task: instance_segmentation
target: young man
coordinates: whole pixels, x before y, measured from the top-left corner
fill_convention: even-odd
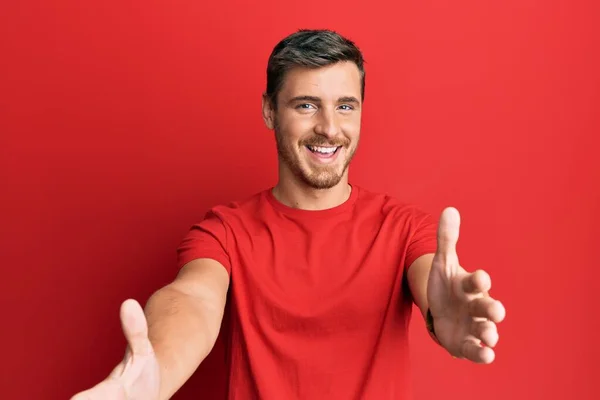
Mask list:
[[[414,207],[349,183],[347,170],[358,146],[365,79],[362,54],[352,42],[331,31],[299,31],[280,42],[273,50],[267,67],[267,89],[263,99],[263,116],[267,127],[275,132],[279,161],[279,180],[275,186],[240,202],[213,208],[203,221],[193,226],[179,248],[180,271],[174,282],[156,292],[148,301],[145,312],[135,300],[124,301],[121,310],[122,329],[129,343],[125,357],[106,380],[72,399],[168,399],[184,384],[212,349],[220,329],[226,303],[230,302],[228,345],[228,399],[406,399],[408,395],[408,327],[413,301],[420,308],[433,339],[453,356],[479,363],[492,363],[498,336],[496,324],[504,318],[504,307],[486,294],[492,283],[484,271],[466,272],[459,264],[455,246],[459,235],[459,213],[451,207],[443,211],[437,227],[428,215]]]

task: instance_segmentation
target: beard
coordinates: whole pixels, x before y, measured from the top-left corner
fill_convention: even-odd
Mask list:
[[[319,135],[315,135],[302,140],[297,144],[286,141],[283,134],[277,125],[275,128],[275,136],[279,160],[286,165],[295,176],[308,186],[315,189],[328,189],[337,185],[341,180],[344,174],[347,170],[355,152],[356,146],[350,149],[350,140],[344,137],[337,139],[329,139]],[[344,153],[346,157],[341,168],[337,162],[336,165],[323,165],[319,166],[309,165],[304,166],[300,159],[300,152],[307,146],[339,146],[344,149]],[[295,146],[299,147],[300,151],[295,151]]]

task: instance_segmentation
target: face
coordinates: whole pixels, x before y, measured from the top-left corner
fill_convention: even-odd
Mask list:
[[[345,177],[359,141],[361,118],[361,84],[360,73],[357,66],[350,62],[343,62],[316,69],[300,68],[291,69],[286,75],[281,89],[277,97],[277,109],[273,108],[267,100],[263,100],[263,115],[268,128],[274,128],[281,171],[280,175],[287,173],[312,188],[325,189],[335,186]]]

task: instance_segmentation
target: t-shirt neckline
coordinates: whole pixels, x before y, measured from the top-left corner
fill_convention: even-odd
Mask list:
[[[320,218],[345,212],[351,209],[354,205],[359,195],[360,188],[355,185],[349,184],[351,188],[349,199],[338,205],[327,209],[317,210],[308,210],[291,207],[282,203],[274,196],[272,187],[265,191],[265,194],[268,201],[274,208],[283,213],[292,216],[311,218]]]

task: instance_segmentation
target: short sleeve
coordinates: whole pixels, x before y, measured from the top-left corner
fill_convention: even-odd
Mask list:
[[[412,230],[407,249],[405,260],[405,265],[408,269],[416,259],[426,254],[435,253],[437,249],[437,224],[431,215],[419,212],[414,215],[414,227]]]
[[[207,213],[202,221],[192,226],[177,249],[177,264],[179,269],[191,261],[201,258],[207,258],[212,259],[222,264],[229,274],[231,271],[231,263],[227,248],[227,230],[223,220],[212,210]]]

